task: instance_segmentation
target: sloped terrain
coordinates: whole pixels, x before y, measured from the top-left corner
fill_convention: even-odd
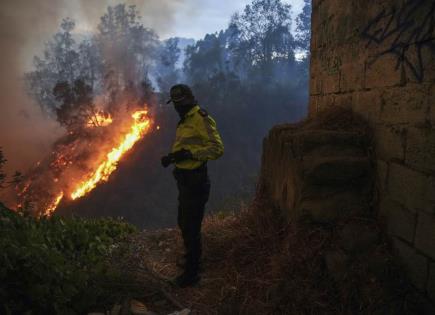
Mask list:
[[[134,296],[160,315],[175,307],[191,309],[193,314],[431,314],[430,305],[419,297],[408,283],[400,265],[396,263],[388,242],[384,237],[380,226],[374,221],[356,217],[333,226],[311,225],[284,223],[277,212],[263,203],[257,203],[237,214],[224,217],[208,217],[204,225],[204,253],[202,281],[193,288],[180,289],[171,285],[169,280],[179,272],[175,264],[176,260],[182,253],[181,239],[177,230],[144,231],[132,238],[122,256],[114,260],[140,283],[153,285],[156,291],[165,292],[158,303],[138,293]],[[360,235],[374,230],[379,238],[375,241],[366,239],[366,244],[359,243]],[[340,248],[346,247],[352,250],[355,245],[366,248],[356,253],[351,253]]]
[[[346,109],[334,108],[297,124],[276,126],[265,139],[261,175],[256,201],[236,214],[227,216],[208,216],[204,225],[204,256],[202,281],[197,287],[180,290],[170,285],[169,279],[177,274],[175,259],[183,254],[178,230],[143,232],[130,241],[126,258],[121,258],[137,279],[157,281],[163,290],[182,307],[188,307],[196,314],[433,314],[434,308],[413,289],[406,278],[406,274],[383,232],[382,219],[376,213],[376,185],[370,129],[363,119]]]

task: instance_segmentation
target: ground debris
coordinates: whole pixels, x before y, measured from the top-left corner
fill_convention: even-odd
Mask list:
[[[285,222],[268,203],[256,201],[253,205],[235,214],[223,216],[208,215],[203,225],[203,255],[201,281],[194,287],[180,289],[173,285],[171,280],[180,272],[175,263],[184,252],[180,233],[176,229],[141,232],[130,239],[124,258],[118,260],[122,269],[134,275],[135,279],[148,287],[150,294],[136,297],[157,314],[170,314],[189,309],[191,315],[240,314],[370,314],[398,312],[402,314],[422,314],[417,297],[403,275],[403,271],[396,263],[376,221],[366,222],[364,228],[375,232],[376,237],[367,237],[371,254],[355,255],[342,244],[345,228],[355,225],[353,221],[338,222],[335,227],[312,224],[304,225]]]

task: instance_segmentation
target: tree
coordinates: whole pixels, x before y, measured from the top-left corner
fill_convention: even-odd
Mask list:
[[[104,71],[105,87],[110,91],[117,89],[124,88],[130,82],[140,82],[146,78],[152,66],[158,44],[158,38],[154,31],[144,28],[140,21],[139,13],[135,6],[126,7],[123,3],[112,7],[109,6],[106,13],[101,18],[96,37],[96,41],[100,52]]]
[[[304,6],[302,12],[297,16],[296,21],[297,26],[296,29],[297,34],[296,35],[296,41],[297,47],[307,53],[309,53],[310,48],[311,28],[311,0],[304,0]]]
[[[25,79],[29,92],[38,103],[44,111],[54,114],[58,105],[52,92],[55,85],[59,82],[64,82],[73,83],[80,75],[80,61],[79,54],[76,49],[76,44],[71,33],[75,26],[75,22],[68,18],[63,20],[60,26],[61,30],[53,36],[52,40],[47,43],[42,57],[34,57],[34,64],[35,70],[25,75]]]
[[[246,6],[242,14],[237,13],[233,15],[230,25],[232,39],[232,43],[231,47],[235,55],[240,61],[244,61],[251,65],[259,67],[263,71],[267,71],[275,60],[290,60],[294,59],[293,50],[295,45],[293,37],[291,33],[291,5],[282,3],[281,0],[254,0],[251,4]]]
[[[7,176],[3,168],[7,161],[7,160],[4,156],[3,151],[1,146],[0,148],[0,189],[3,189],[8,187],[11,185],[16,185],[21,181],[23,177],[21,173],[17,171],[16,171],[12,177],[12,180],[8,181],[7,180]]]
[[[29,93],[45,111],[56,117],[63,124],[71,126],[73,116],[67,108],[64,97],[66,95],[53,95],[56,85],[57,91],[62,94],[58,89],[68,86],[72,88],[77,82],[82,82],[83,86],[90,87],[94,95],[100,95],[108,101],[101,106],[106,106],[112,111],[123,104],[128,92],[133,94],[127,96],[131,99],[142,99],[144,82],[148,82],[148,74],[154,64],[156,50],[158,43],[157,35],[152,30],[144,28],[140,21],[140,17],[135,6],[127,6],[121,4],[113,7],[108,7],[107,11],[101,18],[98,28],[98,33],[84,40],[77,44],[72,35],[75,25],[74,21],[68,18],[63,20],[59,31],[46,46],[43,56],[34,57],[34,64],[35,70],[26,74],[25,79]]]
[[[190,78],[193,83],[202,82],[210,79],[216,76],[229,71],[227,61],[228,52],[227,47],[227,36],[225,32],[222,31],[218,34],[208,34],[201,40],[197,41],[195,45],[186,47],[186,58],[184,64],[184,70],[188,78]]]
[[[157,76],[157,81],[159,88],[160,92],[167,92],[172,85],[176,84],[180,75],[179,71],[176,65],[179,59],[181,51],[178,47],[179,42],[178,38],[171,38],[166,40],[160,48],[158,54],[159,56],[157,70],[156,68]]]
[[[53,94],[58,102],[61,104],[56,110],[56,115],[57,121],[69,131],[69,132],[76,133],[82,130],[90,122],[99,120],[94,118],[98,112],[93,102],[92,90],[91,86],[87,85],[83,80],[77,79],[72,85],[65,81],[57,83],[53,90]]]

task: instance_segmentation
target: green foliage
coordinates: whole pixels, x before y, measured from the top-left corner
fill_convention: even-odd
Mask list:
[[[114,276],[109,269],[107,257],[116,246],[119,241],[135,231],[134,227],[123,222],[110,219],[87,220],[74,218],[66,219],[55,217],[37,219],[33,217],[16,213],[4,208],[0,206],[0,313],[23,314],[30,311],[34,314],[81,314],[97,303],[105,295],[105,290],[101,285],[102,280],[110,278]]]
[[[48,41],[42,55],[34,57],[34,65],[33,70],[25,74],[25,82],[27,91],[45,112],[57,118],[60,123],[67,126],[71,119],[68,114],[72,111],[58,110],[61,106],[65,107],[65,86],[73,87],[78,82],[82,82],[82,89],[89,87],[85,94],[90,97],[97,95],[104,95],[107,100],[109,109],[115,110],[127,96],[140,98],[148,90],[144,83],[148,82],[148,73],[156,57],[156,52],[160,43],[154,31],[143,26],[140,19],[139,13],[135,7],[120,4],[113,6],[109,6],[100,20],[98,31],[88,38],[80,40],[80,38],[74,39],[75,23],[72,19],[67,18],[62,21],[59,31]],[[56,87],[57,93],[52,93]],[[59,100],[59,93],[63,95]],[[75,103],[81,100],[76,99]]]

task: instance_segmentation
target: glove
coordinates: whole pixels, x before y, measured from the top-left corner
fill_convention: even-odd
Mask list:
[[[161,159],[161,163],[164,168],[166,168],[171,164],[175,162],[171,156],[171,154],[170,154],[166,156],[163,156]]]
[[[168,155],[161,158],[161,163],[163,167],[167,168],[170,164],[183,161],[188,159],[192,159],[192,154],[189,150],[184,149],[168,154]]]
[[[180,162],[185,160],[192,159],[192,153],[188,150],[184,149],[182,149],[180,150],[170,154],[175,162]]]

